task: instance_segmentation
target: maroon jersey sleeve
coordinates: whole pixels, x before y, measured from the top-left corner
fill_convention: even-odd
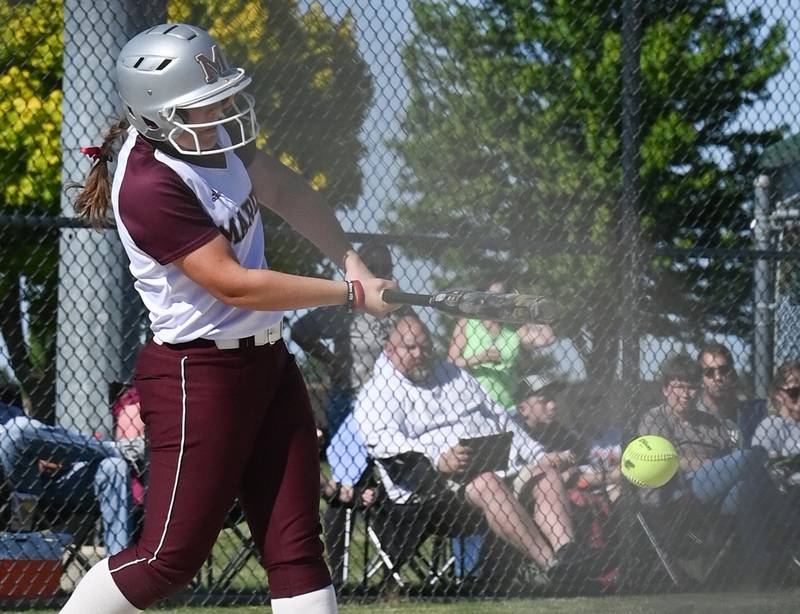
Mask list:
[[[192,191],[174,171],[165,165],[146,155],[141,157],[134,151],[129,159],[120,191],[118,207],[122,223],[137,246],[160,264],[165,265],[190,253],[215,238],[219,231]]]

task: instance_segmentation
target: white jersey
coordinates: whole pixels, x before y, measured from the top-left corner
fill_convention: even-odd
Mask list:
[[[425,384],[415,384],[401,374],[383,352],[376,361],[372,378],[364,384],[356,399],[353,413],[370,456],[377,459],[390,458],[402,453],[412,451],[422,453],[436,467],[440,456],[459,443],[460,439],[509,432],[513,434],[508,470],[497,474],[513,478],[523,467],[537,463],[545,454],[544,448],[511,419],[508,411],[490,399],[478,382],[469,374],[452,363],[439,362]],[[382,465],[378,464],[381,477],[390,499],[398,503],[405,503],[412,497],[413,492],[394,483]]]
[[[135,286],[150,314],[151,328],[158,339],[167,343],[180,343],[200,338],[215,339],[246,337],[276,324],[283,316],[282,312],[254,311],[226,305],[187,277],[173,263],[222,234],[226,237],[236,258],[243,267],[253,269],[268,269],[265,255],[264,236],[260,212],[245,165],[252,158],[253,150],[247,147],[208,156],[183,156],[161,144],[145,139],[132,128],[120,152],[112,190],[112,203],[119,235],[130,261],[130,270],[135,279]],[[228,146],[231,140],[222,128],[218,128],[220,145]]]

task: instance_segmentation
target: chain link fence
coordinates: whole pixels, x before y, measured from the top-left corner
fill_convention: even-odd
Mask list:
[[[546,295],[559,304],[556,325],[503,326],[490,321],[454,319],[423,308],[385,321],[332,308],[288,313],[284,336],[306,375],[320,435],[322,519],[328,560],[341,597],[357,601],[378,596],[519,596],[718,589],[751,579],[776,590],[797,584],[800,373],[798,338],[797,226],[800,215],[799,77],[800,21],[793,3],[782,0],[580,1],[251,1],[91,2],[34,0],[0,2],[0,330],[2,494],[0,501],[0,604],[51,605],[62,602],[91,564],[137,539],[147,488],[147,451],[132,374],[138,352],[148,338],[148,322],[114,229],[95,233],[74,220],[66,184],[82,180],[92,163],[78,149],[95,143],[121,110],[111,82],[116,54],[131,35],[162,20],[196,23],[220,39],[232,64],[247,68],[262,130],[258,145],[303,175],[330,202],[363,257],[413,293],[458,288]],[[267,578],[239,506],[234,504],[208,560],[175,602],[207,604],[261,603],[268,597]],[[620,454],[628,440],[643,433],[658,433],[674,442],[683,458],[677,476],[660,490],[637,489],[621,477]],[[263,210],[269,261],[278,270],[329,278],[337,269],[273,213]]]

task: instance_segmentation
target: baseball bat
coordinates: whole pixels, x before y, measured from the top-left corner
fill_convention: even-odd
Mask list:
[[[451,315],[469,318],[492,320],[504,323],[515,324],[533,323],[538,324],[553,324],[558,318],[558,311],[556,305],[545,297],[520,294],[496,294],[482,291],[462,290],[445,290],[430,294],[416,294],[384,289],[381,296],[384,302],[430,307]]]

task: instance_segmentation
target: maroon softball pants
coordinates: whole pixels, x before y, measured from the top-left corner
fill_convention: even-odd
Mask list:
[[[315,425],[305,385],[296,363],[282,341],[272,345],[224,351],[201,341],[175,346],[163,346],[150,342],[139,357],[135,382],[141,396],[142,416],[148,430],[150,461],[144,525],[139,542],[110,558],[109,567],[117,586],[132,604],[142,609],[185,587],[199,570],[211,550],[235,498],[239,498],[268,576],[271,595],[276,598],[290,597],[327,587],[332,582],[324,559],[319,516],[319,464]]]

